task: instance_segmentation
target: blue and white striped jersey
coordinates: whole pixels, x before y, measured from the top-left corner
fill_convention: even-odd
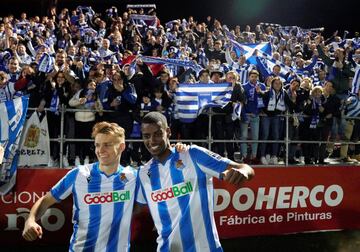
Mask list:
[[[131,219],[136,191],[138,175],[136,170],[132,168],[119,166],[118,171],[112,175],[108,176],[99,169],[99,163],[95,163],[87,165],[78,166],[67,173],[51,190],[52,196],[59,201],[64,199],[72,193],[73,197],[73,233],[70,242],[69,251],[129,251],[130,247],[130,229]]]
[[[157,251],[197,251],[201,252],[210,251],[222,251],[214,219],[213,208],[213,184],[212,177],[219,178],[222,172],[227,169],[230,160],[222,157],[214,153],[196,145],[192,145],[190,149],[182,154],[173,149],[167,160],[161,163],[157,160],[153,159],[139,169],[139,175],[141,187],[138,196],[137,201],[141,203],[147,203],[154,221],[158,234],[157,242],[158,246]]]

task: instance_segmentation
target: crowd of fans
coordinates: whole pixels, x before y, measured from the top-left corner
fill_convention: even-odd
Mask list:
[[[204,112],[192,123],[182,123],[178,118],[175,104],[177,84],[182,83],[231,83],[233,88],[231,102],[223,108],[212,109],[217,114],[212,117],[212,134],[215,139],[242,140],[241,144],[233,143],[216,143],[213,150],[234,160],[234,152],[239,151],[244,162],[255,164],[278,164],[278,158],[283,156],[283,143],[252,143],[248,145],[244,140],[284,140],[285,134],[285,119],[281,115],[290,114],[288,135],[290,140],[347,141],[351,140],[358,141],[360,121],[345,117],[347,106],[359,97],[359,90],[353,87],[353,77],[360,61],[360,38],[357,32],[353,38],[340,37],[337,33],[325,40],[320,31],[305,30],[298,27],[286,27],[270,24],[258,24],[253,31],[248,25],[242,29],[239,25],[229,29],[217,20],[210,17],[204,22],[195,21],[193,17],[161,23],[156,14],[156,9],[134,8],[120,13],[115,6],[102,13],[95,13],[92,8],[80,6],[74,10],[62,9],[59,13],[54,7],[49,16],[28,18],[26,13],[22,13],[19,19],[11,15],[3,17],[0,24],[0,101],[9,100],[22,95],[30,95],[30,106],[47,115],[50,138],[58,138],[60,133],[60,109],[62,105],[68,108],[82,109],[75,112],[67,112],[65,116],[65,138],[88,139],[95,122],[105,120],[117,123],[125,129],[127,139],[140,137],[138,127],[143,111],[157,110],[165,113],[171,126],[173,139],[205,139],[208,134],[208,115]],[[333,146],[325,143],[292,143],[289,148],[288,163],[293,164],[299,163],[298,156],[304,156],[305,164],[325,164],[325,158],[333,152]],[[270,70],[248,63],[246,55],[235,51],[234,41],[240,44],[270,42],[272,50],[271,59],[275,64]],[[66,143],[64,157],[71,165],[90,162],[94,158],[91,146],[80,143]],[[122,165],[146,160],[150,157],[140,143],[132,143],[122,158]],[[167,59],[187,60],[195,63],[201,70],[169,64],[147,64],[141,56],[148,56]],[[356,144],[353,150],[348,150],[348,144],[343,144],[339,156],[343,162],[360,162],[360,146]],[[53,164],[59,161],[59,143],[53,140],[50,147]],[[233,107],[241,103],[241,117],[233,118]],[[288,67],[294,70],[283,74]],[[254,51],[255,56],[262,52]]]

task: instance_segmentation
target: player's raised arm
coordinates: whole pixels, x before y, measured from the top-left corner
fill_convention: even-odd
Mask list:
[[[48,192],[45,196],[41,197],[33,206],[31,209],[30,213],[27,220],[26,220],[22,236],[23,236],[25,240],[30,241],[36,240],[38,238],[42,239],[42,236],[43,232],[41,227],[36,221],[41,218],[41,217],[45,212],[48,208],[57,202],[55,198]]]

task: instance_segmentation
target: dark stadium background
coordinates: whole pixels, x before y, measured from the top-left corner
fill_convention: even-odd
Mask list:
[[[56,1],[60,8],[66,7],[70,9],[80,5],[92,5],[96,11],[102,11],[113,5],[117,6],[119,10],[123,10],[127,4],[153,3],[157,5],[157,12],[159,17],[162,22],[178,18],[183,18],[192,15],[198,20],[202,21],[209,15],[218,18],[221,22],[231,25],[239,24],[243,27],[247,24],[254,25],[261,22],[268,22],[277,23],[285,25],[297,25],[304,28],[325,27],[326,36],[331,34],[337,29],[342,37],[344,30],[350,31],[351,35],[356,31],[360,31],[360,23],[358,19],[358,14],[359,10],[356,6],[357,1],[353,0],[276,0],[172,0],[66,0],[1,0],[0,16],[12,13],[18,15],[23,11],[32,14],[38,15],[47,13],[47,7]]]
[[[24,11],[30,16],[35,15],[46,15],[48,6],[56,1],[60,10],[64,7],[72,9],[79,5],[91,5],[95,11],[103,11],[111,6],[117,6],[120,11],[124,10],[127,4],[153,3],[157,5],[157,13],[162,23],[179,18],[186,18],[191,15],[197,20],[202,21],[209,15],[231,26],[238,24],[243,28],[247,23],[253,28],[255,24],[262,22],[277,23],[284,25],[296,25],[304,28],[325,27],[325,35],[329,36],[337,29],[342,37],[344,31],[349,30],[351,37],[355,31],[360,31],[359,12],[357,0],[344,0],[340,1],[332,0],[219,0],[152,0],[148,1],[118,0],[41,0],[1,0],[0,16],[11,14],[17,16]],[[283,236],[262,236],[241,238],[234,240],[224,240],[222,243],[225,251],[257,251],[292,251],[304,252],[309,251],[326,251],[331,252],[335,251],[350,252],[360,251],[360,231],[343,231],[339,232],[333,232],[298,234]],[[68,245],[57,247],[41,247],[28,244],[31,246],[17,248],[2,247],[0,251],[67,251]],[[154,251],[155,243],[140,244],[132,245],[132,251]]]

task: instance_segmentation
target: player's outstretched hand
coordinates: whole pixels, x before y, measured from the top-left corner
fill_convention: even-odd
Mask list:
[[[230,166],[227,170],[222,173],[222,179],[227,182],[236,186],[240,186],[246,181],[250,180],[254,175],[254,170],[249,166],[245,164],[241,164],[237,167]]]
[[[22,235],[25,240],[29,241],[33,241],[37,239],[38,238],[42,239],[43,232],[41,226],[34,221],[29,219],[25,222],[24,230]]]

